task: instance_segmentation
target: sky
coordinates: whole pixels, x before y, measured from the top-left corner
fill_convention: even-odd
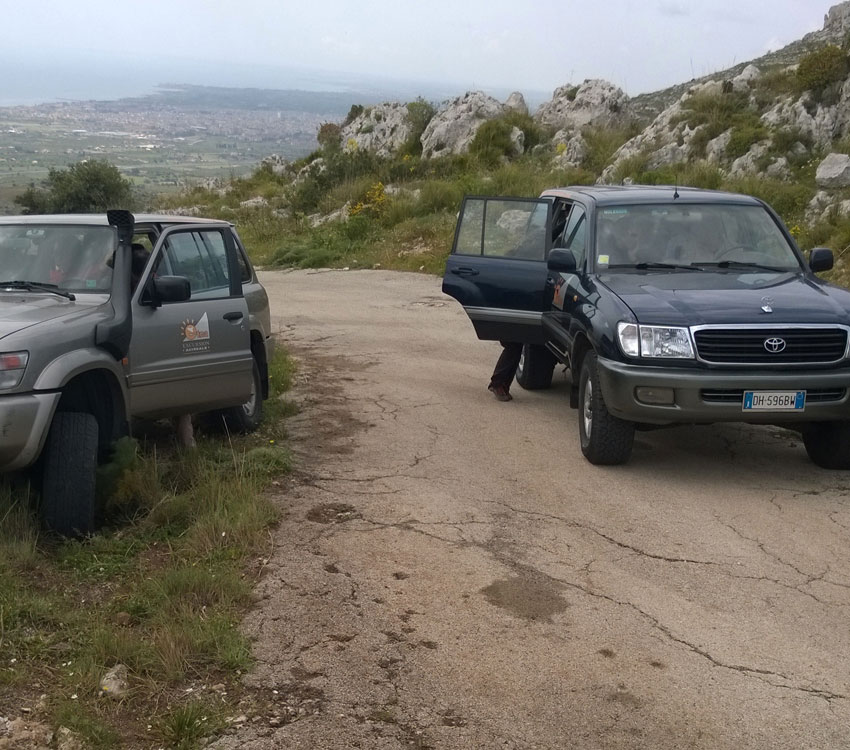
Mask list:
[[[326,71],[331,77],[313,76],[313,81],[363,77],[439,83],[460,93],[475,88],[550,92],[558,86],[591,78],[607,78],[632,95],[669,86],[758,56],[820,28],[833,0],[529,0],[356,0],[300,0],[240,0],[236,2],[189,0],[42,0],[32,3],[0,0],[5,6],[0,61],[7,74],[0,86],[0,102],[16,98],[24,87],[36,99],[41,88],[71,99],[87,87],[86,75],[130,88],[162,82],[289,88],[300,87],[310,76],[287,79],[295,70]],[[10,63],[17,72],[9,83]]]

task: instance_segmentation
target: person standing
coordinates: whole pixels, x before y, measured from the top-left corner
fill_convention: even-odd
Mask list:
[[[506,402],[512,400],[510,392],[510,386],[515,376],[523,350],[523,344],[515,342],[500,342],[503,349],[494,369],[488,388],[498,401]]]

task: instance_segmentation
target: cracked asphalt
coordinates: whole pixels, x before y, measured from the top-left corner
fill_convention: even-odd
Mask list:
[[[499,344],[478,341],[459,305],[441,294],[439,278],[378,271],[263,273],[282,339],[300,362],[295,394],[301,412],[288,423],[299,468],[279,493],[284,516],[246,629],[255,639],[256,669],[245,680],[269,698],[263,711],[213,747],[258,750],[269,748],[850,748],[850,473],[821,471],[809,462],[798,437],[784,430],[737,425],[680,428],[638,434],[632,461],[624,467],[592,467],[579,452],[576,412],[568,409],[567,382],[560,372],[549,391],[525,392],[515,386],[513,403],[497,403],[486,389]]]

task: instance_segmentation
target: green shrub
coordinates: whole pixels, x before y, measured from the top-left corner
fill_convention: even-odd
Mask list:
[[[834,84],[838,84],[846,78],[850,70],[847,55],[842,49],[835,45],[830,44],[813,51],[802,58],[796,72],[797,85],[800,91],[811,91],[816,100],[820,101],[827,89]]]
[[[338,124],[330,122],[321,123],[317,136],[317,141],[323,149],[337,149],[340,147],[341,133],[341,128]]]
[[[469,153],[479,160],[482,164],[493,167],[506,160],[510,160],[520,155],[515,151],[511,136],[513,129],[518,128],[522,131],[524,138],[523,143],[524,151],[530,150],[544,138],[543,133],[529,115],[512,111],[500,117],[486,121],[479,128],[469,148]]]
[[[363,113],[364,109],[363,105],[357,104],[353,104],[350,109],[342,125],[344,127],[350,124],[361,114]]]
[[[422,153],[421,137],[436,112],[435,106],[421,98],[407,103],[408,115],[408,121],[411,127],[411,132],[399,152],[399,156],[418,156]]]
[[[754,116],[752,121],[737,124],[732,127],[728,144],[726,150],[726,155],[729,159],[733,160],[747,153],[754,144],[766,138],[768,134],[767,130],[760,122],[757,117]]]
[[[582,135],[587,145],[587,154],[582,163],[583,168],[597,175],[601,173],[610,162],[615,152],[625,143],[640,132],[638,127],[634,126],[605,129],[597,128],[588,128],[583,131]]]

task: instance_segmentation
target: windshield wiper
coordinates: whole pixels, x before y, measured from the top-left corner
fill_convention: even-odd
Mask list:
[[[673,270],[682,269],[692,271],[703,271],[704,269],[688,264],[681,264],[661,262],[641,262],[634,264],[611,264],[607,268],[633,268],[639,270],[652,270],[656,269],[663,270]]]
[[[732,260],[725,260],[717,262],[703,262],[695,263],[696,266],[711,267],[715,267],[724,269],[729,268],[748,268],[776,272],[791,272],[795,269],[783,268],[756,263]]]
[[[77,298],[74,294],[58,288],[58,285],[30,281],[14,280],[9,281],[0,281],[0,289],[22,289],[34,291],[41,291],[55,294],[73,301]]]

